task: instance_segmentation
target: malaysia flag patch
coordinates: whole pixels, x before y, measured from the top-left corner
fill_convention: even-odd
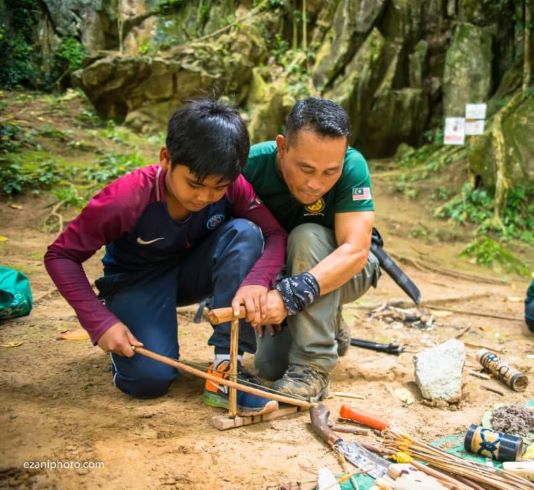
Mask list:
[[[366,200],[372,199],[371,198],[371,189],[368,187],[353,187],[352,190],[352,197],[353,201]]]

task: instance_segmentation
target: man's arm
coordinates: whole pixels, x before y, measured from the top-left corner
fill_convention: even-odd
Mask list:
[[[362,271],[366,264],[371,243],[371,236],[374,220],[374,211],[363,211],[357,212],[335,213],[335,236],[338,247],[309,271],[315,278],[319,284],[321,296],[338,289],[355,275]]]

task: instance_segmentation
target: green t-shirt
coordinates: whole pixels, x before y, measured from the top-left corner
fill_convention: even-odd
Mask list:
[[[253,186],[256,193],[266,205],[284,228],[289,232],[295,227],[304,223],[316,223],[334,229],[334,215],[338,213],[360,211],[374,211],[370,176],[367,164],[363,156],[356,150],[349,146],[345,156],[342,174],[332,189],[314,204],[305,206],[297,201],[291,194],[280,173],[277,168],[277,149],[275,141],[271,141],[253,145],[250,150],[248,159],[244,171],[245,177]]]

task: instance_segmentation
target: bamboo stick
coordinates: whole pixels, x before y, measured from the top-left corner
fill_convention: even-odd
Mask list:
[[[230,347],[230,370],[229,377],[232,382],[237,383],[237,376],[238,336],[239,320],[237,317],[233,317],[231,324]],[[235,387],[229,387],[229,416],[234,418],[237,414],[237,391]]]
[[[314,404],[307,401],[285,396],[244,385],[219,377],[204,372],[181,362],[162,355],[158,354],[143,347],[138,347],[132,346],[135,352],[144,356],[171,366],[183,372],[224,385],[255,395],[285,403],[301,407],[305,409],[310,409]]]
[[[225,307],[223,308],[213,309],[208,312],[207,315],[209,322],[213,325],[215,325],[232,321],[234,317],[234,313],[232,307]],[[246,317],[246,312],[245,307],[241,306],[239,315],[237,319],[242,319]]]

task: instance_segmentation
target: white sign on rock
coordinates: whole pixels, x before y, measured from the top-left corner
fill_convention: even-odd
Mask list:
[[[447,117],[445,120],[444,144],[459,145],[464,144],[465,140],[465,119],[456,117]]]
[[[487,103],[478,103],[476,104],[466,104],[465,115],[465,119],[486,119]]]

